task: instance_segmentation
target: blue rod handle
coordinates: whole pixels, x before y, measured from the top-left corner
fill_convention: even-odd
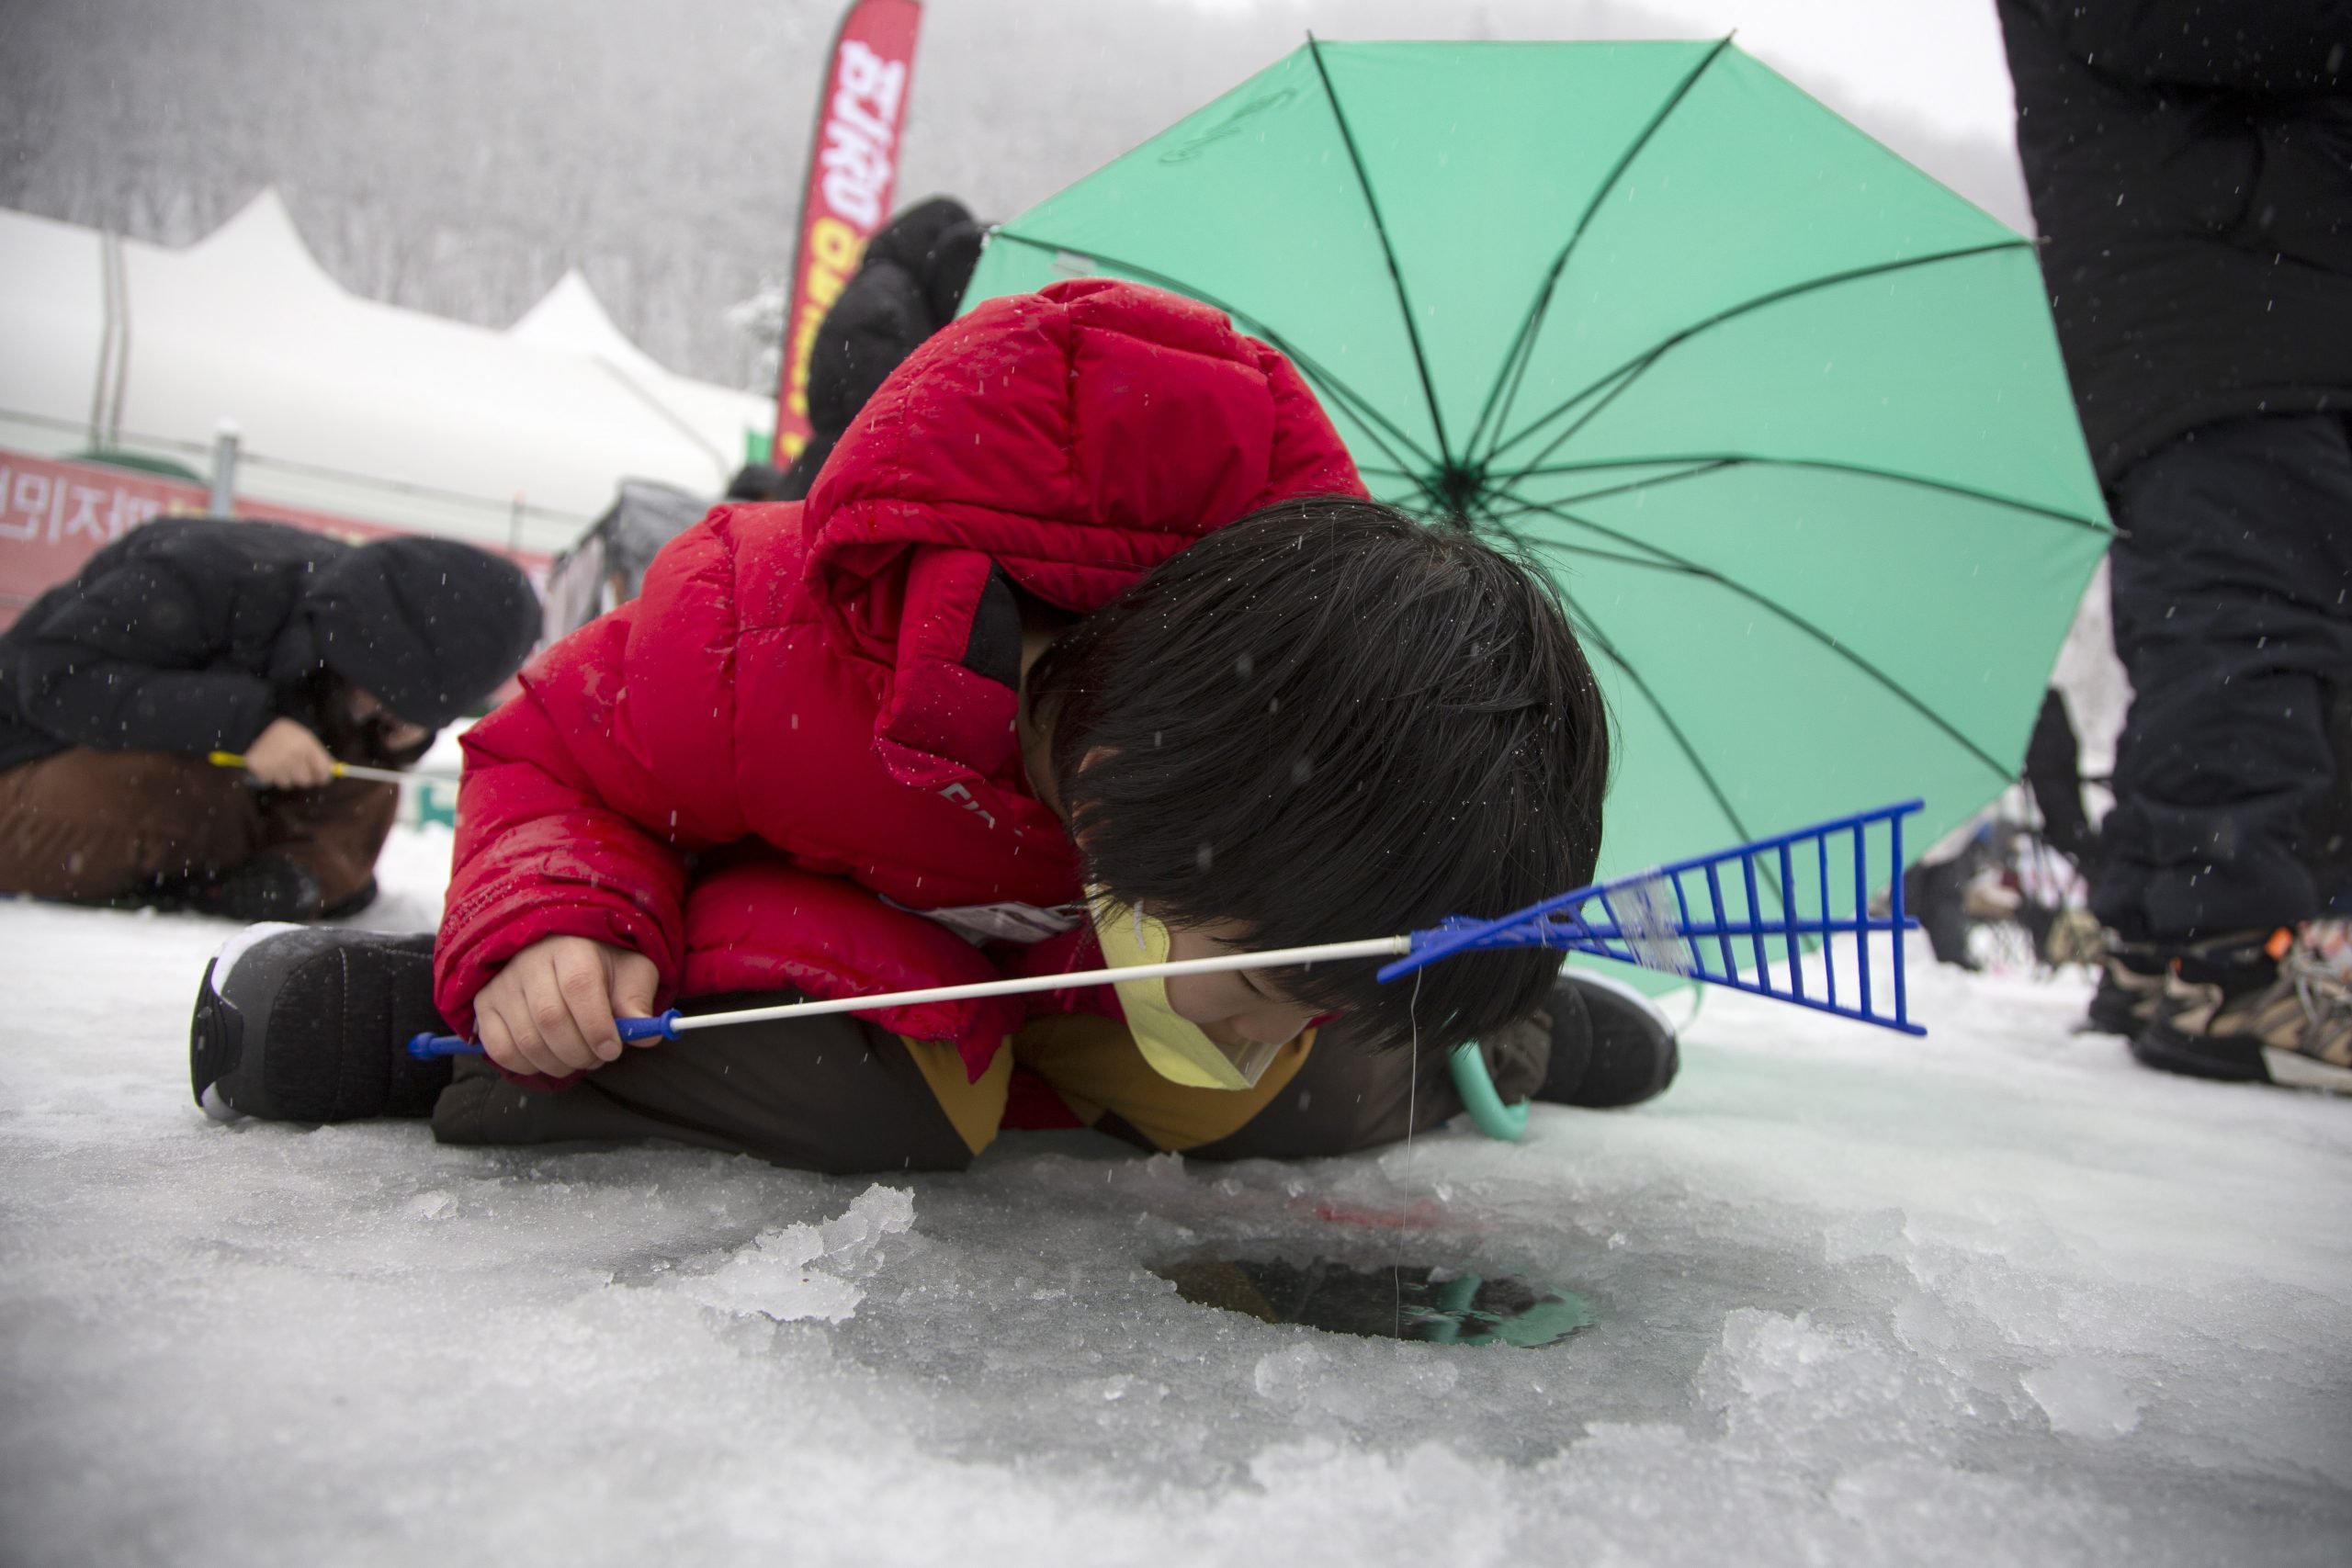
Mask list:
[[[675,1040],[679,1037],[677,1023],[681,1016],[679,1010],[672,1009],[651,1017],[626,1017],[616,1020],[618,1035],[625,1043],[655,1039]],[[405,1050],[413,1059],[427,1060],[441,1057],[485,1055],[481,1045],[455,1035],[436,1035],[428,1032],[416,1034],[406,1043]]]

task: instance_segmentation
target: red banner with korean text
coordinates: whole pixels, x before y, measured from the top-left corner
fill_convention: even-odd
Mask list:
[[[209,500],[205,487],[160,475],[84,462],[41,457],[0,448],[0,630],[46,589],[69,578],[103,546],[153,516],[205,514]],[[234,503],[238,517],[279,522],[356,541],[403,533],[393,527],[241,498]],[[543,576],[546,556],[489,548]]]
[[[798,455],[810,436],[807,389],[816,330],[858,265],[865,244],[889,216],[921,13],[920,0],[853,0],[840,25],[821,90],[804,195],[792,281],[785,318],[773,460],[781,467]]]

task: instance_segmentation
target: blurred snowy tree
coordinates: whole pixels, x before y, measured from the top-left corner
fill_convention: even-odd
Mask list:
[[[746,386],[768,393],[775,387],[780,370],[788,274],[781,270],[763,274],[754,293],[727,308],[728,324],[750,348],[752,356]]]
[[[775,308],[759,297],[787,268],[816,82],[842,0],[0,0],[0,205],[173,245],[201,238],[266,186],[277,186],[322,265],[355,293],[491,326],[507,326],[572,266],[582,272],[622,329],[664,364],[696,376],[766,390],[772,384]],[[1687,30],[1610,0],[1263,0],[1252,6],[1147,0],[928,0],[899,199],[947,191],[985,217],[1008,216],[1070,182],[1296,46],[1310,25],[1321,37],[1673,37]],[[2024,214],[2006,147],[1953,141],[1883,108],[1865,123],[1956,187],[2019,223]]]

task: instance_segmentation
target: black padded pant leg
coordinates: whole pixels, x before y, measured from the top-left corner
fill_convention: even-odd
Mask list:
[[[839,1174],[964,1168],[974,1156],[903,1040],[845,1014],[695,1032],[650,1048],[634,1049],[561,1090],[548,1092],[517,1088],[483,1063],[469,1062],[435,1104],[432,1121],[435,1138],[447,1144],[503,1145],[661,1138],[724,1152],[749,1154],[780,1166]],[[706,1012],[762,1006],[796,999],[790,993],[703,997],[680,1004],[684,1012]]]
[[[2118,485],[2112,582],[2116,646],[2135,692],[2121,739],[2092,904],[2102,921],[2133,941],[2174,942],[2309,919],[2339,889],[2319,886],[2317,871],[2344,835],[2337,773],[2343,689],[2352,685],[2352,431],[2339,415],[2246,419],[2202,428],[2141,460]]]

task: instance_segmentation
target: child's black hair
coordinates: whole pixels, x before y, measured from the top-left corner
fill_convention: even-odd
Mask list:
[[[1175,926],[1240,919],[1257,946],[1285,947],[1423,930],[1451,914],[1493,917],[1590,882],[1600,847],[1609,748],[1607,708],[1555,591],[1543,574],[1453,525],[1429,526],[1378,502],[1340,496],[1284,502],[1202,537],[1051,644],[1026,682],[1032,716],[1050,728],[1051,766],[1091,881]],[[1443,960],[1393,986],[1375,981],[1376,961],[1321,964],[1269,976],[1302,1002],[1347,1010],[1382,1043],[1444,1049],[1520,1021],[1544,1003],[1560,955],[1519,949]]]

